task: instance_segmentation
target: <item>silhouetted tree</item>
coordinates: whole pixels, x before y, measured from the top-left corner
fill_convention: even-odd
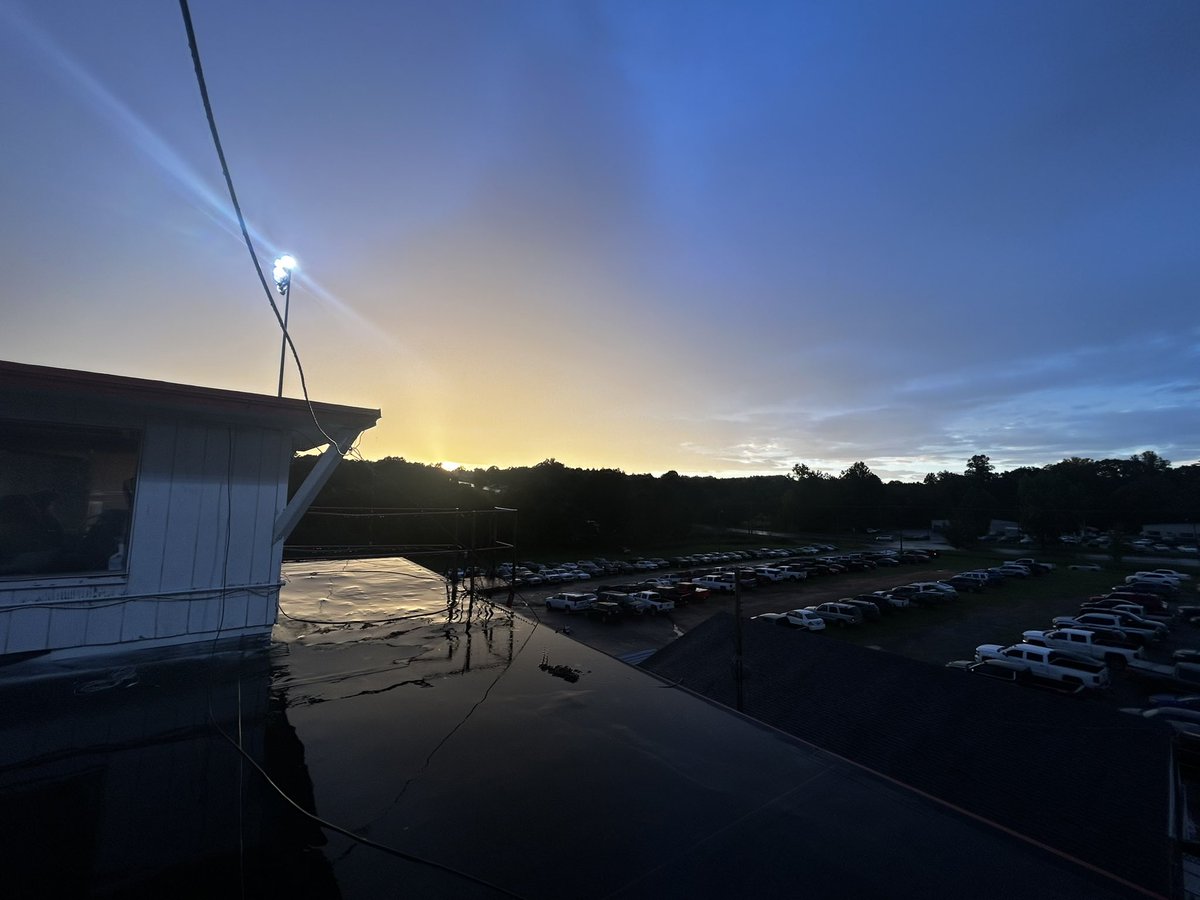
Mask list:
[[[977,481],[982,483],[990,481],[994,473],[994,467],[987,455],[981,454],[976,454],[968,460],[965,472],[966,476],[975,478]]]

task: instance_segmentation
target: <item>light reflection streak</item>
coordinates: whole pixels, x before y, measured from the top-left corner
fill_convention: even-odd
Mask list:
[[[91,112],[100,120],[111,124],[116,132],[154,164],[191,202],[225,233],[240,244],[244,241],[237,220],[225,194],[215,192],[181,156],[151,127],[126,104],[103,85],[92,73],[57,44],[54,39],[10,4],[0,5],[0,16],[48,63],[47,68],[67,86],[78,92]],[[381,329],[321,284],[300,271],[295,281],[339,314],[377,337],[385,336]],[[247,227],[256,246],[268,261],[279,255],[282,249],[248,222]]]

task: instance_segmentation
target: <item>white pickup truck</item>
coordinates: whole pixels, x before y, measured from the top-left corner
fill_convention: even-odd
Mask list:
[[[1145,655],[1143,649],[1134,642],[1110,633],[1103,633],[1079,629],[1061,628],[1063,629],[1025,631],[1022,636],[1024,642],[1070,653],[1086,658],[1099,660],[1109,664],[1123,664],[1143,659]]]
[[[1017,669],[1026,670],[1036,675],[1069,684],[1080,684],[1086,687],[1097,688],[1108,687],[1111,681],[1108,667],[1103,663],[1083,659],[1058,650],[1023,643],[1007,647],[995,644],[983,645],[976,648],[975,660],[993,659]]]
[[[727,580],[719,576],[701,576],[693,579],[693,583],[700,587],[715,591],[733,593],[735,589],[735,583],[731,580]]]
[[[656,613],[670,611],[675,609],[675,604],[673,600],[667,599],[657,592],[648,590],[628,594],[628,600],[629,606],[639,612],[651,611]]]
[[[784,580],[806,580],[808,575],[806,567],[794,564],[785,564],[778,567],[778,570],[783,574]]]

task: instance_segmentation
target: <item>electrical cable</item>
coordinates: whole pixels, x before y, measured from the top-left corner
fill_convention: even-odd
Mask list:
[[[282,789],[261,766],[214,721],[213,725],[222,736],[236,749],[276,792],[281,798],[304,816],[323,828],[340,834],[360,844],[371,847],[410,862],[427,866],[488,888],[508,897],[525,900],[522,896],[480,877],[439,862],[421,857],[371,839],[328,821],[305,809]]]
[[[0,613],[29,609],[101,609],[133,602],[178,602],[179,597],[193,597],[197,599],[205,599],[202,595],[221,595],[232,590],[263,596],[269,596],[281,587],[283,583],[267,583],[269,584],[237,585],[232,587],[191,589],[178,591],[122,595],[118,597],[100,597],[93,600],[86,600],[0,605]]]
[[[421,857],[378,842],[328,821],[303,807],[277,784],[265,770],[245,749],[240,740],[235,741],[221,726],[217,721],[211,707],[211,684],[210,680],[209,715],[211,725],[239,754],[241,759],[249,763],[281,798],[299,812],[322,828],[336,832],[354,841],[416,864],[424,865],[488,888],[508,897],[524,900],[521,896],[487,880],[439,862]],[[491,684],[479,702],[475,704],[464,719],[451,731],[451,735],[463,724],[486,698],[508,667],[505,667]],[[240,700],[241,679],[239,675],[238,685],[239,697],[238,720],[239,738],[242,729]],[[521,647],[527,643],[537,628],[536,624]],[[228,543],[226,549],[226,568],[228,564]],[[417,616],[406,616],[401,618],[412,618]],[[442,743],[449,738],[448,734]]]
[[[307,389],[306,380],[299,354],[276,303],[257,256],[234,186],[232,178],[220,139],[206,84],[190,12],[187,0],[179,0],[195,72],[209,128],[245,244],[249,252],[258,278],[296,364],[302,391],[309,413],[319,433],[342,455],[346,452],[325,430],[318,419]]]

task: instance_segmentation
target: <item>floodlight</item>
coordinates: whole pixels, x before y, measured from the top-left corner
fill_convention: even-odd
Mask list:
[[[297,263],[294,257],[289,254],[285,254],[274,260],[273,276],[278,290],[280,294],[286,294],[290,285],[290,279],[292,271],[297,268]]]

